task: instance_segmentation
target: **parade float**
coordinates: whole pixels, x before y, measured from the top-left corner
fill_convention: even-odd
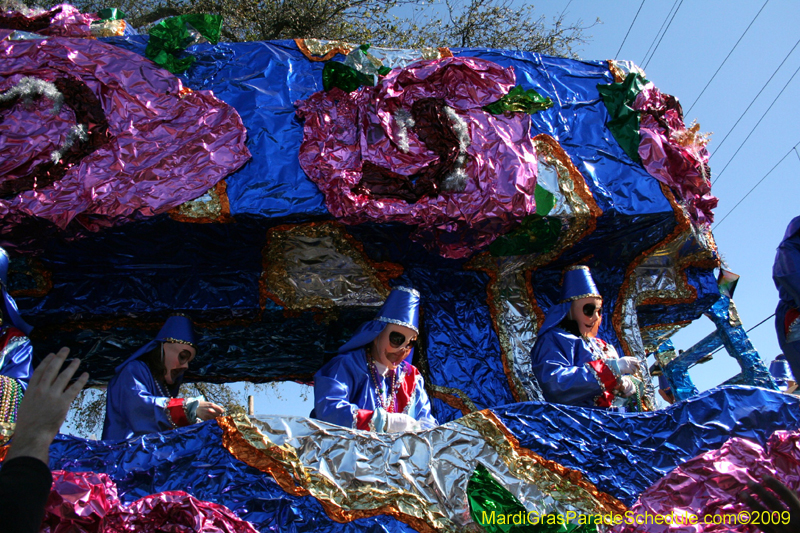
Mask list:
[[[625,61],[579,61],[524,52],[469,48],[398,50],[318,40],[220,43],[218,17],[189,14],[160,22],[146,35],[138,35],[112,12],[86,15],[66,5],[35,15],[5,13],[0,20],[1,245],[12,254],[8,287],[34,331],[30,335],[38,359],[65,344],[83,359],[95,387],[108,383],[116,365],[148,340],[172,311],[190,314],[203,338],[188,381],[311,381],[314,373],[377,310],[393,285],[411,286],[422,292],[421,341],[413,362],[423,373],[439,427],[417,433],[374,434],[300,417],[231,417],[126,441],[93,441],[60,435],[50,449],[54,483],[43,530],[228,531],[667,531],[699,516],[693,531],[749,531],[735,496],[747,480],[769,471],[797,490],[788,473],[799,466],[800,411],[795,397],[779,393],[742,327],[729,292],[718,283],[719,254],[709,227],[716,201],[710,190],[707,141],[696,124],[685,125],[678,99],[660,92],[638,67]],[[634,412],[622,413],[544,403],[528,355],[566,270],[577,263],[591,268],[608,310],[599,336],[643,362]],[[687,368],[719,345],[743,368],[730,384],[698,394]],[[669,336],[705,313],[718,330],[695,349],[677,355]],[[679,403],[658,410],[648,369],[654,360],[663,368]],[[652,515],[671,516],[669,525],[641,524]]]

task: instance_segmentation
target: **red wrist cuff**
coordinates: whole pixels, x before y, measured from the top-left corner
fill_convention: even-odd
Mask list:
[[[371,430],[369,425],[373,415],[374,411],[370,410],[358,409],[356,416],[356,428],[362,430]]]
[[[185,413],[184,404],[185,400],[182,398],[173,398],[168,401],[167,408],[168,413],[176,427],[181,427],[188,426],[190,423]]]

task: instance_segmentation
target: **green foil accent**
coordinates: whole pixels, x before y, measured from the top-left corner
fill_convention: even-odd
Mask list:
[[[378,69],[378,73],[380,76],[384,76],[391,72],[392,69],[386,66],[382,66]]]
[[[467,489],[471,518],[488,533],[596,533],[595,516],[584,515],[572,517],[556,514],[548,514],[540,515],[534,512],[529,513],[510,491],[498,483],[487,469],[478,463],[468,483]],[[569,519],[579,523],[567,523]]]
[[[537,184],[536,186],[534,195],[536,208],[536,215],[545,216],[551,211],[555,204],[555,196],[549,191]]]
[[[190,67],[195,61],[195,56],[178,57],[178,55],[189,46],[196,43],[197,39],[191,30],[194,30],[214,45],[219,41],[222,19],[220,15],[196,14],[188,14],[169,18],[163,20],[151,28],[149,33],[150,37],[145,53],[149,59],[173,73],[181,73]]]
[[[637,74],[632,73],[627,76],[623,82],[606,85],[598,84],[597,89],[602,97],[611,118],[607,124],[614,137],[625,152],[634,162],[641,163],[638,151],[640,140],[639,130],[640,118],[638,111],[633,109],[633,104],[638,94],[648,81]]]
[[[334,61],[327,61],[323,69],[322,77],[324,90],[329,92],[332,88],[337,87],[346,92],[351,92],[362,86],[372,86],[374,81],[372,77],[359,72],[353,68],[340,62]]]
[[[533,89],[525,90],[519,85],[511,89],[508,94],[504,96],[499,100],[483,107],[485,111],[494,114],[502,114],[508,112],[522,112],[532,114],[546,109],[553,106],[553,101],[548,97],[543,97]]]
[[[97,12],[98,17],[102,20],[97,22],[112,20],[120,20],[126,18],[126,14],[117,8],[105,8]]]
[[[559,219],[551,217],[543,217],[537,214],[526,216],[519,227],[509,233],[498,238],[489,246],[489,251],[493,257],[521,255],[533,253],[545,253],[550,251],[557,245],[562,229],[562,225]]]

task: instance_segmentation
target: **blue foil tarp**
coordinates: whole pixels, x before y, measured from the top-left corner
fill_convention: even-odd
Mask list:
[[[726,386],[711,390],[662,410],[648,413],[615,413],[600,409],[579,408],[547,403],[523,403],[493,408],[494,412],[519,440],[520,445],[564,466],[581,471],[602,490],[631,505],[643,491],[675,467],[689,459],[710,450],[718,449],[724,442],[733,437],[747,438],[763,446],[775,430],[792,430],[800,428],[800,398],[759,388]]]

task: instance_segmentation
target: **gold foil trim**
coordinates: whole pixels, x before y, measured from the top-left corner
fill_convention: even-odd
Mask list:
[[[32,282],[33,287],[23,289],[11,287],[8,288],[9,293],[13,298],[22,297],[26,297],[41,298],[47,295],[53,287],[52,276],[52,272],[46,268],[43,262],[38,259],[29,257],[14,258],[9,263],[8,279],[10,280],[14,277],[24,276],[29,278]]]
[[[586,514],[623,514],[628,510],[624,504],[612,496],[599,490],[595,485],[584,479],[583,474],[575,470],[570,469],[554,461],[547,460],[528,449],[521,447],[517,439],[490,410],[483,410],[461,418],[457,422],[477,431],[500,455],[513,475],[524,482],[538,486],[542,491],[555,501],[578,510]]]
[[[222,180],[200,197],[182,204],[168,211],[169,216],[175,220],[182,222],[207,223],[228,223],[233,221],[230,210],[226,189],[226,180]]]
[[[331,309],[339,306],[359,304],[376,306],[381,305],[390,292],[389,280],[402,274],[404,268],[391,262],[374,263],[367,258],[362,245],[348,234],[340,223],[332,222],[323,222],[298,225],[285,225],[272,228],[267,232],[267,243],[263,251],[263,272],[260,280],[261,304],[263,310],[267,299],[271,299],[286,309],[292,311],[315,309]],[[316,240],[315,250],[329,249],[331,258],[337,254],[351,262],[346,268],[360,270],[363,285],[356,287],[345,286],[347,297],[337,296],[336,291],[341,284],[349,285],[353,283],[354,276],[348,275],[346,280],[322,279],[327,275],[318,263],[312,269],[299,267],[300,262],[286,256]],[[318,289],[300,289],[292,275],[318,278]]]
[[[337,54],[347,55],[353,50],[360,46],[357,44],[334,40],[332,41],[316,39],[294,39],[299,50],[309,59],[313,61],[328,61]],[[449,48],[443,47],[435,48],[427,47],[404,50],[406,51],[410,50],[419,54],[419,59],[428,60],[445,58],[446,57],[453,57]],[[385,51],[391,53],[392,49],[377,47],[370,47],[370,51]],[[382,64],[380,58],[368,53],[372,58]]]
[[[123,36],[126,26],[126,21],[121,19],[119,20],[110,20],[92,23],[89,29],[93,37],[102,37]]]

